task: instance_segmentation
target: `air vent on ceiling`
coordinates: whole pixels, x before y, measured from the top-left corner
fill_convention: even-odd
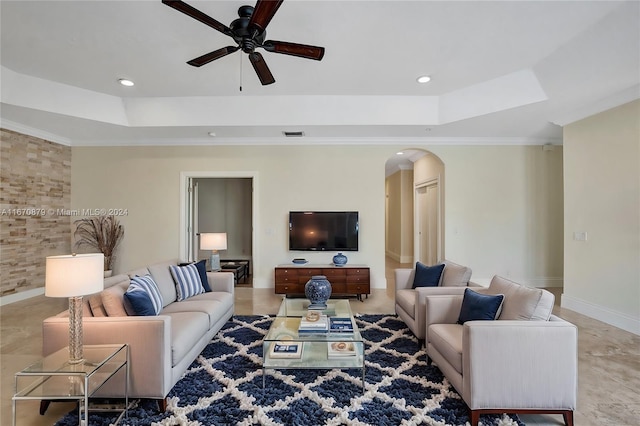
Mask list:
[[[302,137],[304,136],[304,132],[302,131],[283,131],[284,136],[287,137]]]

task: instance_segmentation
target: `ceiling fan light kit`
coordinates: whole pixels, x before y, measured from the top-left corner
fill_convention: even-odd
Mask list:
[[[274,84],[275,80],[262,55],[256,49],[261,48],[268,52],[290,55],[308,59],[321,60],[324,55],[324,48],[316,46],[273,40],[266,40],[266,29],[269,23],[284,0],[258,0],[255,7],[245,5],[238,9],[239,18],[235,19],[229,26],[223,24],[184,2],[179,0],[162,0],[163,3],[205,24],[230,37],[235,41],[236,46],[229,46],[218,49],[188,61],[189,65],[199,67],[240,50],[246,53],[262,85]]]

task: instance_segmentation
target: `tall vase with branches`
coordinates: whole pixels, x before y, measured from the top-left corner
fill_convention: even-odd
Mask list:
[[[114,259],[114,253],[124,236],[124,228],[114,216],[95,216],[93,217],[79,219],[74,222],[76,228],[74,232],[75,246],[79,248],[84,247],[88,247],[99,251],[104,254],[104,271],[112,270],[112,263]]]

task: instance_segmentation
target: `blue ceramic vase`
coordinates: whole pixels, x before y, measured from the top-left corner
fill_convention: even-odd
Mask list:
[[[312,276],[305,286],[305,294],[311,303],[309,307],[311,309],[326,309],[327,305],[326,302],[330,297],[332,289],[330,283],[325,276],[319,275],[316,276]]]
[[[339,253],[333,257],[333,264],[337,266],[342,266],[346,264],[348,260],[346,256],[344,254],[340,253]]]

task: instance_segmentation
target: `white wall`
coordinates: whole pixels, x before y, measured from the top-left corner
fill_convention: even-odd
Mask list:
[[[179,257],[180,195],[180,172],[251,171],[255,179],[255,218],[254,274],[256,287],[273,287],[273,266],[301,256],[307,257],[311,262],[330,263],[333,253],[288,252],[287,215],[290,210],[356,210],[360,212],[360,251],[348,253],[349,263],[370,265],[373,288],[385,288],[385,161],[398,151],[398,146],[304,146],[74,147],[72,151],[72,208],[127,208],[128,216],[120,217],[125,229],[125,236],[115,268],[117,273],[165,259]],[[473,267],[473,278],[489,278],[497,273],[530,282],[562,277],[562,211],[561,180],[561,149],[543,153],[542,147],[517,147],[423,146],[443,160],[446,174],[445,199],[445,237],[446,257]]]
[[[590,316],[640,335],[640,101],[635,101],[568,125],[564,129],[565,158],[564,162],[565,184],[565,290],[562,300],[562,306]],[[586,241],[574,240],[574,232],[586,232]]]

